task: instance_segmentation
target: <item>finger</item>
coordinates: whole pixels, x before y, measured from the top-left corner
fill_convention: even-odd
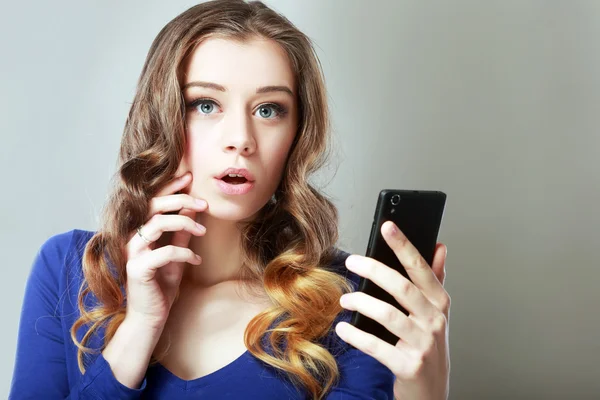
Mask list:
[[[173,262],[165,266],[161,270],[161,275],[172,284],[179,283],[183,275],[184,263],[180,262]],[[185,230],[181,230],[174,233],[171,238],[171,245],[179,247],[188,248],[192,234]],[[193,220],[196,215],[195,211],[186,209],[182,209],[179,213],[179,215],[189,218]]]
[[[432,270],[439,282],[443,285],[445,281],[446,272],[445,270],[445,266],[447,251],[447,247],[441,243],[437,243],[432,264]]]
[[[174,233],[172,239],[172,244],[176,246],[183,247],[187,247],[191,239],[192,234],[186,230],[181,230]],[[195,217],[196,213],[195,211],[187,209],[182,209],[179,213],[180,216],[187,218],[193,221]]]
[[[128,264],[128,279],[134,279],[143,282],[148,282],[152,280],[156,274],[156,270],[172,262],[187,262],[194,265],[198,265],[202,262],[201,257],[188,248],[184,248],[171,245],[167,245],[143,254],[140,256],[131,260]]]
[[[381,231],[384,238],[404,267],[414,285],[422,291],[427,298],[438,304],[443,302],[446,292],[425,260],[416,248],[398,228],[392,221],[386,221],[382,226]]]
[[[346,265],[348,269],[363,277],[368,279],[383,289],[395,298],[397,302],[405,308],[409,313],[421,316],[434,316],[438,311],[434,306],[414,284],[398,272],[374,259],[357,255],[351,255],[346,260]]]
[[[165,195],[173,194],[187,186],[191,181],[191,173],[187,172],[179,177],[174,179],[168,183],[165,187],[160,190],[156,196],[167,196]]]
[[[207,206],[206,200],[198,199],[186,194],[176,194],[174,195],[166,195],[152,198],[150,204],[150,210],[147,219],[151,218],[155,214],[170,212],[175,211],[179,211],[185,208],[199,212],[206,210]]]
[[[202,225],[198,224],[192,219],[184,215],[170,215],[156,214],[144,225],[140,229],[141,234],[151,243],[147,243],[137,232],[130,241],[130,247],[134,254],[150,246],[148,245],[158,240],[164,232],[175,232],[184,230],[198,236],[203,236],[206,230]]]
[[[383,301],[361,292],[354,292],[341,296],[340,303],[345,309],[355,311],[376,321],[382,325],[389,331],[408,344],[417,348],[422,348],[424,344],[421,339],[426,337],[422,329],[411,319],[399,310],[391,305]]]
[[[385,365],[396,375],[400,367],[410,361],[406,355],[406,351],[401,341],[396,347],[388,343],[345,322],[341,322],[336,325],[335,330],[338,336],[343,340],[358,349],[369,355]]]

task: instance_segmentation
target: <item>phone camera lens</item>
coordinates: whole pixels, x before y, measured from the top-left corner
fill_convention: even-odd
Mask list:
[[[392,196],[391,200],[391,204],[394,205],[398,205],[400,201],[400,195],[396,194]]]

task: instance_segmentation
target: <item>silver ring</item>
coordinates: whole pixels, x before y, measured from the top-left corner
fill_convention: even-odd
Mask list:
[[[145,242],[149,244],[153,242],[152,241],[148,239],[141,233],[141,229],[143,226],[142,224],[141,226],[137,228],[137,233]]]

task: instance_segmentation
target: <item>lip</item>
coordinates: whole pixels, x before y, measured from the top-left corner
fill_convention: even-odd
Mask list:
[[[230,184],[220,179],[214,178],[216,183],[223,193],[230,195],[242,195],[248,193],[254,186],[254,182],[248,181],[242,184]]]
[[[254,182],[255,179],[252,173],[248,170],[244,168],[228,168],[214,178],[220,180],[225,176],[229,174],[237,174],[242,175],[245,179],[251,183]],[[241,184],[244,185],[246,184]]]
[[[228,168],[215,177],[215,181],[220,190],[224,193],[228,195],[242,195],[247,193],[254,187],[254,183],[255,179],[253,174],[248,170],[244,168]],[[246,182],[241,184],[230,184],[221,179],[229,174],[238,174],[243,176],[246,180]]]

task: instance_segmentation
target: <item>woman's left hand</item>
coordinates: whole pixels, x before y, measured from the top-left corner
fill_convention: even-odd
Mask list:
[[[434,400],[447,399],[449,391],[449,378],[450,364],[448,340],[448,326],[450,303],[450,298],[443,286],[445,275],[446,246],[440,243],[437,244],[431,267],[393,222],[388,221],[382,225],[382,235],[405,268],[412,281],[408,280],[398,272],[371,258],[354,255],[347,258],[346,265],[348,269],[363,277],[367,278],[388,292],[409,312],[409,316],[387,303],[360,292],[355,292],[343,295],[340,300],[342,307],[358,312],[379,322],[401,339],[394,346],[345,322],[336,325],[336,332],[345,341],[386,365],[395,374],[394,393],[395,399],[410,400]]]

